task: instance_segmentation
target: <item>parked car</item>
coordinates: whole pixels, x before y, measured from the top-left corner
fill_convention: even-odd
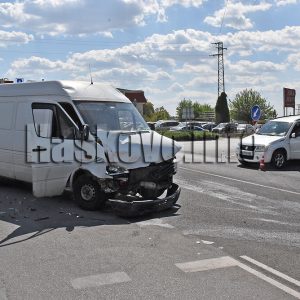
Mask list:
[[[209,131],[213,131],[211,130],[217,126],[217,124],[215,123],[207,123],[203,125],[202,124],[202,128],[208,130]]]
[[[300,159],[300,115],[296,116],[292,116],[279,118],[269,121],[260,128],[258,132],[250,136],[243,138],[239,144],[237,145],[236,152],[237,157],[241,164],[246,164],[250,162],[254,163],[258,163],[262,161],[265,163],[271,163],[276,168],[283,168],[288,160],[296,159]]]
[[[0,84],[0,176],[31,183],[34,197],[48,197],[61,195],[65,191],[71,192],[76,203],[81,207],[88,210],[100,209],[107,201],[117,214],[126,216],[139,215],[149,211],[149,207],[155,211],[173,206],[180,194],[180,189],[173,181],[173,177],[176,172],[175,154],[182,148],[171,139],[165,138],[163,142],[160,134],[150,131],[148,126],[133,104],[121,93],[109,85],[97,83],[74,81],[46,81],[42,82],[15,84]],[[156,198],[168,191],[164,199]],[[127,154],[130,147],[131,155]],[[127,195],[131,195],[128,202]]]
[[[160,120],[158,121],[157,121],[155,125],[155,129],[163,129],[168,130],[172,127],[174,127],[182,124],[178,121],[174,120]]]
[[[224,133],[234,133],[236,130],[236,124],[234,123],[221,123],[219,124],[215,127],[212,129],[212,132],[221,134]]]
[[[197,126],[201,127],[207,122],[195,121],[189,121],[185,124],[188,125],[193,126]]]
[[[237,133],[242,134],[253,134],[255,131],[254,127],[250,124],[238,124],[237,128],[236,129]]]
[[[170,131],[186,131],[190,130],[197,131],[209,131],[207,130],[206,130],[199,126],[188,126],[190,125],[185,126],[179,125],[181,126],[177,126],[170,128]]]

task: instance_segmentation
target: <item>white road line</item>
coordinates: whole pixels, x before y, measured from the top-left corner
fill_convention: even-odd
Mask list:
[[[251,258],[247,256],[239,256],[242,258],[264,269],[271,273],[272,273],[277,276],[283,278],[283,279],[288,281],[298,286],[300,286],[300,281],[299,281],[280,272],[262,263]]]
[[[105,285],[109,285],[119,283],[127,282],[131,281],[131,278],[124,272],[116,272],[114,273],[106,273],[94,275],[78,278],[71,280],[71,283],[74,289],[82,289],[86,288],[97,287]]]
[[[300,293],[271,278],[258,271],[257,271],[235,259],[227,256],[216,258],[210,259],[206,259],[198,261],[194,261],[185,263],[180,263],[174,264],[185,273],[194,272],[199,272],[217,269],[231,267],[239,267],[253,275],[267,282],[272,285],[293,296],[298,299],[300,299]]]
[[[251,268],[244,264],[240,263],[239,262],[239,267],[250,273],[263,280],[278,288],[291,295],[298,299],[300,299],[300,293],[294,290],[267,276],[262,273],[255,270]]]
[[[247,184],[261,187],[279,191],[296,195],[300,195],[300,192],[296,192],[283,189],[269,186],[264,185],[252,182],[250,182],[242,180],[229,177],[215,174],[201,171],[188,168],[178,167],[178,168],[183,170],[190,171],[203,174],[206,175],[220,178],[224,179],[238,182]]]
[[[1,288],[0,291],[0,300],[7,300],[6,291],[4,288]]]
[[[155,219],[148,220],[144,221],[136,222],[137,225],[141,227],[148,226],[157,226],[166,228],[170,228],[171,229],[175,227],[167,223],[163,223],[163,220],[155,218]]]
[[[180,263],[174,264],[185,273],[192,272],[198,272],[216,269],[229,267],[238,266],[238,261],[228,256],[224,256],[224,257],[215,258],[189,262],[184,263]]]

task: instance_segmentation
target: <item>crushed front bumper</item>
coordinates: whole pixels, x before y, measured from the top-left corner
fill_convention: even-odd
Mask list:
[[[124,217],[136,217],[152,213],[161,211],[166,210],[172,207],[177,201],[179,197],[181,190],[178,185],[173,183],[171,187],[168,189],[166,197],[162,199],[148,200],[143,199],[141,200],[132,201],[120,199],[110,199],[108,200],[114,212],[118,215]]]

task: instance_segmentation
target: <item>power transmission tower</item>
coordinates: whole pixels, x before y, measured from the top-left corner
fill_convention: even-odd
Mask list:
[[[218,52],[217,54],[209,55],[214,57],[217,56],[218,58],[218,97],[219,97],[221,92],[225,92],[225,88],[224,73],[224,50],[226,50],[228,49],[223,47],[223,42],[217,42],[212,44],[216,45]]]

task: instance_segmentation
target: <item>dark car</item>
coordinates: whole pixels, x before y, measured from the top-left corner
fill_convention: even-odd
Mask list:
[[[202,127],[202,128],[207,130],[212,131],[212,129],[216,127],[218,125],[215,123],[206,123],[208,124],[204,124]]]
[[[170,131],[191,131],[189,130],[196,131],[209,131],[199,126],[188,125],[186,126],[177,126],[170,128]]]

